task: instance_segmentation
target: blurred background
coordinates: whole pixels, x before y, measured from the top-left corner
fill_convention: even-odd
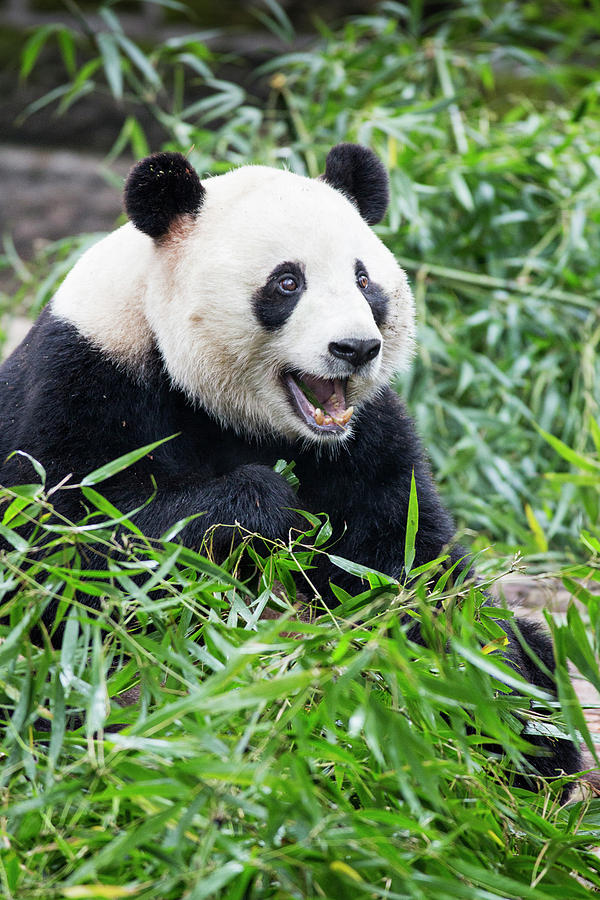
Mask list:
[[[138,133],[111,154],[122,159],[109,168],[121,176],[132,159],[132,144],[158,148],[172,136],[172,128],[158,117],[146,89],[157,91],[159,75],[153,57],[168,46],[171,63],[187,55],[187,72],[179,84],[186,106],[215,92],[205,79],[215,76],[241,88],[255,104],[268,98],[268,80],[254,77],[258,66],[289,49],[312,46],[319,27],[342,21],[345,17],[374,11],[375,2],[298,2],[286,0],[280,5],[231,0],[181,3],[134,1],[102,5],[92,2],[73,3],[43,0],[0,0],[2,70],[0,80],[3,102],[0,108],[1,159],[0,170],[5,189],[2,207],[2,226],[11,230],[17,251],[30,257],[35,240],[57,238],[79,232],[112,227],[116,200],[107,187],[106,172],[101,172],[101,161],[114,147],[126,122],[136,120]],[[91,69],[86,76],[82,71],[98,52],[102,54],[106,91]],[[83,76],[78,89],[64,102],[65,80]],[[33,33],[34,41],[24,80],[21,53]],[[125,85],[129,73],[146,79],[147,84]],[[156,99],[161,104],[170,88],[166,78]],[[129,46],[118,40],[121,32],[134,42]],[[55,203],[60,184],[61,204]],[[132,64],[134,73],[125,72]]]

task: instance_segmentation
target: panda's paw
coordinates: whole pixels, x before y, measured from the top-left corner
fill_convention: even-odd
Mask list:
[[[291,528],[301,528],[303,520],[295,510],[298,506],[297,496],[284,478],[268,466],[256,464],[249,464],[237,468],[228,478],[228,489],[232,492],[231,501],[231,510],[235,515],[235,520],[246,530],[257,533],[270,540],[287,540]]]

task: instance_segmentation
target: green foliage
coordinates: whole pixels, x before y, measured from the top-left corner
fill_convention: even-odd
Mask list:
[[[541,435],[564,460],[579,471],[562,473],[550,472],[544,476],[556,486],[569,485],[573,488],[573,500],[576,505],[585,509],[587,520],[597,536],[600,536],[600,424],[590,416],[588,433],[590,449],[587,453],[583,451],[577,452],[556,437],[540,429]],[[584,542],[589,550],[597,554],[600,548],[597,538],[585,530]]]
[[[95,489],[85,488],[90,514],[77,525],[52,514],[57,492],[45,488],[42,468],[39,483],[1,492],[2,532],[13,548],[0,553],[0,739],[2,799],[0,881],[6,898],[156,898],[371,898],[511,898],[592,897],[600,885],[600,864],[593,850],[600,838],[600,802],[587,793],[568,808],[560,804],[563,779],[541,785],[539,795],[511,786],[511,771],[524,763],[528,734],[582,734],[594,751],[567,669],[568,660],[599,686],[600,632],[587,633],[573,609],[567,627],[555,627],[560,705],[503,663],[504,634],[498,623],[512,614],[483,606],[481,591],[467,585],[450,589],[434,564],[412,572],[411,589],[363,568],[364,591],[354,598],[336,588],[340,606],[330,612],[316,596],[302,616],[277,587],[295,578],[310,599],[310,563],[315,553],[329,552],[319,538],[327,522],[311,516],[307,532],[260,554],[251,544],[220,565],[171,541],[148,541],[134,525],[135,515],[113,508]],[[108,559],[103,569],[82,570],[80,560],[91,545]],[[56,606],[56,627],[48,631],[39,618],[49,602]],[[426,645],[411,642],[406,629],[418,620]],[[597,614],[597,598],[581,594],[582,608]],[[254,565],[240,583],[241,554]],[[27,541],[18,530],[27,521],[34,530]],[[50,642],[58,627],[63,631],[60,649]],[[333,557],[341,568],[358,571],[354,563]]]
[[[6,313],[25,305],[33,315],[37,315],[53,295],[66,275],[81,255],[103,235],[91,234],[67,238],[48,244],[41,249],[32,263],[26,264],[18,255],[10,234],[5,234],[3,238],[0,256],[0,270],[12,270],[21,282],[14,295],[10,297],[0,291],[0,313]]]

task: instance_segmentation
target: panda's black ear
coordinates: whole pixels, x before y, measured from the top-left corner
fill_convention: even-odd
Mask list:
[[[124,190],[124,204],[128,216],[136,228],[153,238],[160,238],[168,233],[175,219],[185,214],[195,216],[201,208],[205,191],[195,170],[181,153],[163,152],[148,157],[135,164],[127,178]]]
[[[355,202],[362,217],[370,225],[378,223],[384,217],[389,201],[389,181],[387,172],[378,157],[368,148],[357,144],[342,143],[333,147],[328,153],[325,172],[323,178],[329,185],[345,194],[349,198]]]

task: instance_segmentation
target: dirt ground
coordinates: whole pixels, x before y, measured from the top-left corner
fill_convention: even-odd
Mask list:
[[[17,251],[26,258],[30,259],[35,249],[44,243],[84,232],[95,232],[111,229],[122,211],[121,194],[123,179],[129,167],[128,161],[104,165],[102,157],[62,150],[47,151],[30,147],[0,146],[0,181],[2,185],[0,200],[0,230],[4,234],[7,230],[11,232]]]

